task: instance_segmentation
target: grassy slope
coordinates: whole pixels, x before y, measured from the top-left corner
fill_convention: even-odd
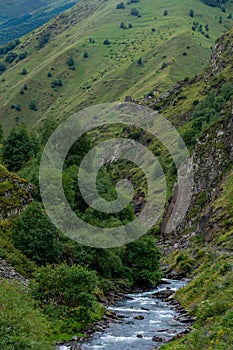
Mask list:
[[[2,0],[1,3],[1,8],[0,23],[3,23],[10,19],[19,17],[35,11],[42,11],[45,9],[51,8],[62,5],[70,1],[66,0],[41,0],[37,1],[33,0],[10,0],[12,1],[6,0]]]
[[[233,22],[226,17],[233,9],[233,4],[228,3],[226,15],[219,9],[209,7],[196,0],[186,2],[179,0],[172,2],[159,0],[155,2],[151,0],[142,1],[138,4],[127,5],[125,10],[116,10],[115,6],[120,1],[114,0],[106,2],[93,1],[83,1],[74,9],[67,12],[66,19],[56,19],[60,35],[52,34],[52,40],[41,50],[35,50],[37,39],[51,23],[28,35],[23,40],[25,48],[17,51],[21,52],[26,50],[31,54],[24,60],[11,66],[2,76],[2,80],[0,87],[0,121],[3,125],[6,132],[15,124],[15,116],[19,116],[20,120],[32,126],[39,122],[43,118],[52,118],[63,119],[84,106],[104,102],[123,100],[126,94],[139,97],[148,92],[156,86],[162,90],[170,86],[179,79],[196,74],[208,61],[210,53],[210,48],[223,31]],[[97,11],[84,20],[64,30],[64,28],[71,19],[84,11],[87,3],[97,7]],[[196,31],[194,35],[191,27],[194,19],[204,26],[208,23],[210,39]],[[76,70],[69,70],[66,61],[69,56],[74,57]],[[64,86],[55,89],[51,88],[51,81],[61,78]],[[130,7],[137,7],[142,17],[130,16]],[[38,107],[38,111],[30,111],[29,106],[30,100],[36,100]],[[134,28],[124,30],[118,27],[121,21],[127,24],[132,23]],[[21,112],[17,112],[9,107],[13,104],[21,104]],[[28,90],[24,95],[20,95],[20,90],[26,82]],[[190,7],[195,10],[196,16],[193,20],[189,15]],[[108,39],[112,42],[110,46],[103,45],[103,39]],[[27,69],[28,75],[24,76],[20,74],[23,68]],[[218,24],[218,19],[221,14],[224,19],[223,24]],[[139,66],[136,61],[142,56],[143,65]],[[83,54],[86,49],[89,57],[84,59]],[[163,16],[164,9],[168,10],[169,16]],[[89,37],[95,38],[95,43],[90,43]],[[167,68],[161,69],[163,62],[167,63]],[[49,70],[53,75],[51,79],[47,77]],[[150,31],[153,26],[157,31]],[[182,52],[188,53],[185,57]]]
[[[34,30],[58,15],[62,12],[75,5],[79,0],[51,0],[53,1],[43,0],[39,1],[29,0],[16,1],[14,0],[9,2],[4,0],[1,4],[0,25],[0,44],[4,44],[15,39],[20,37]]]

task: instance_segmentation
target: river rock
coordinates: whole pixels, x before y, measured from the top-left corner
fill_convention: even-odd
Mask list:
[[[142,307],[141,306],[141,310],[150,311],[148,308]]]
[[[143,320],[144,318],[144,316],[140,315],[139,316],[135,316],[134,319],[137,320]]]
[[[182,332],[177,334],[173,339],[178,339],[183,337],[192,331],[192,330],[193,329],[189,328],[187,329]]]
[[[173,291],[169,289],[166,290],[160,291],[159,291],[152,294],[152,297],[155,298],[162,299],[162,300],[166,299],[172,295],[174,295],[174,291]]]
[[[157,332],[167,332],[169,330],[167,329],[161,329],[157,330]]]
[[[153,336],[152,340],[155,342],[164,342],[164,341],[161,337],[155,336]]]
[[[194,319],[193,318],[189,316],[185,316],[181,315],[181,316],[175,318],[175,320],[179,321],[179,322],[187,324],[188,323],[193,323],[194,321]]]
[[[125,322],[125,324],[130,325],[130,324],[134,324],[134,322],[130,320],[130,321]]]
[[[79,343],[75,342],[71,345],[70,350],[82,350],[81,345]]]

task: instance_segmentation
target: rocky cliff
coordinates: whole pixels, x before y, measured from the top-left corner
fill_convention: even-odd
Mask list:
[[[210,220],[212,209],[211,203],[219,196],[220,190],[227,174],[231,171],[233,163],[233,111],[232,98],[230,98],[219,112],[219,117],[203,133],[196,141],[191,157],[193,167],[194,179],[193,194],[191,203],[188,211],[184,219],[172,234],[176,237],[183,237],[183,246],[188,244],[189,238],[204,232],[207,240],[211,240],[211,224]],[[182,100],[180,96],[186,97],[186,92],[192,90],[199,97],[204,98],[205,94],[209,94],[213,91],[217,94],[226,82],[233,84],[232,71],[232,47],[233,29],[223,36],[215,46],[212,53],[209,67],[192,81],[186,82],[180,82],[178,91],[176,87],[170,91],[169,96],[162,97],[159,102],[160,104],[159,108],[165,113],[174,105],[174,100]],[[182,102],[185,107],[182,113],[182,103],[177,107],[173,108],[174,110],[173,120],[177,126],[184,125],[191,122],[195,103],[200,101],[194,99],[193,103],[189,104],[187,109],[187,102]],[[163,220],[163,227],[166,227],[173,206],[176,201],[177,188],[177,184],[175,184],[172,197]],[[181,115],[179,119],[176,116],[176,109]],[[188,96],[191,103],[192,101],[192,96]],[[172,237],[166,237],[167,240]]]
[[[13,215],[18,215],[29,202],[32,201],[32,195],[33,189],[31,185],[27,181],[20,178],[15,174],[9,172],[4,166],[0,165],[0,219],[8,218]]]

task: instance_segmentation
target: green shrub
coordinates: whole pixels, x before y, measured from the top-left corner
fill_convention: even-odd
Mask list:
[[[6,70],[6,66],[2,63],[0,61],[0,74],[1,74]]]
[[[2,150],[2,154],[3,162],[8,165],[9,170],[13,171],[17,171],[33,156],[38,152],[39,146],[37,140],[31,137],[28,133],[26,127],[22,126],[17,126],[11,130],[7,138],[4,142]],[[18,108],[19,110],[19,105]]]
[[[121,2],[116,5],[116,9],[125,9],[125,6],[123,2]]]
[[[1,281],[0,286],[0,348],[3,350],[52,350],[53,348],[48,338],[50,332],[49,328],[49,324],[46,318],[42,315],[40,311],[35,309],[35,304],[26,287],[19,283],[7,281]]]
[[[67,327],[67,322],[77,321],[77,327],[85,326],[89,322],[91,321],[95,308],[95,302],[94,293],[97,283],[96,272],[90,271],[83,267],[74,265],[71,267],[64,263],[55,267],[49,266],[39,268],[32,282],[31,287],[33,295],[45,309],[47,314],[51,317],[56,318],[61,320],[65,318],[64,327]]]
[[[61,243],[59,242],[58,235],[56,229],[53,225],[49,219],[43,212],[40,203],[33,202],[27,207],[20,217],[15,220],[13,228],[13,233],[12,237],[16,248],[21,250],[26,256],[36,262],[37,264],[42,265],[47,263],[51,263],[56,261],[61,252]]]
[[[156,245],[154,238],[150,236],[144,236],[136,241],[127,245],[124,253],[122,257],[122,260],[128,272],[129,276],[131,275],[134,285],[154,286],[158,283],[161,277],[161,273],[159,270],[159,265],[161,254]]]
[[[33,100],[32,100],[29,105],[30,110],[35,111],[37,111],[37,105],[35,101]]]

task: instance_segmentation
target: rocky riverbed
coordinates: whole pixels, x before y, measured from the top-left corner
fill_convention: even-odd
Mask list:
[[[102,321],[92,326],[87,332],[88,338],[84,340],[74,336],[73,341],[68,344],[61,344],[57,346],[57,350],[86,350],[91,349],[120,350],[124,349],[127,350],[135,349],[140,350],[146,350],[159,349],[163,344],[172,340],[177,337],[181,337],[192,330],[192,324],[194,321],[174,298],[174,292],[178,289],[183,287],[187,282],[186,280],[173,280],[163,279],[161,284],[155,289],[146,292],[130,293],[126,295],[114,305],[108,305],[109,314],[104,317]]]

